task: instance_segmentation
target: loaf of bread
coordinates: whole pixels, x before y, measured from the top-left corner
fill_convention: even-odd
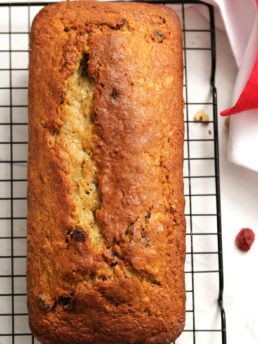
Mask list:
[[[173,10],[165,6],[136,3],[82,2],[59,3],[47,6],[37,15],[32,25],[31,38],[29,92],[28,218],[27,284],[29,321],[32,332],[42,344],[163,344],[173,342],[183,330],[185,318],[185,288],[184,284],[185,230],[182,165],[184,126],[183,122],[182,43],[180,22]]]

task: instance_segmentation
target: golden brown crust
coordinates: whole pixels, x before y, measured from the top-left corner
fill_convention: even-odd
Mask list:
[[[184,326],[185,306],[184,273],[185,243],[185,225],[182,169],[183,149],[182,49],[180,23],[174,12],[164,6],[128,3],[65,2],[44,7],[32,25],[29,92],[28,243],[27,276],[30,325],[33,332],[43,344],[98,343],[170,343],[180,334]]]

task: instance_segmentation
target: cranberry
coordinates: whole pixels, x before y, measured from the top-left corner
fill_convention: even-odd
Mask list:
[[[242,228],[239,232],[236,237],[236,244],[239,249],[244,252],[249,251],[254,241],[255,237],[255,235],[252,229],[248,228]]]
[[[76,242],[82,242],[86,241],[87,237],[87,235],[83,229],[81,227],[77,226],[68,231],[66,235],[65,241],[68,243],[71,241],[69,240],[74,240]]]

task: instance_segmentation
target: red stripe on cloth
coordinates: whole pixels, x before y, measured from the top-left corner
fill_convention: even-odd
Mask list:
[[[246,110],[254,109],[258,108],[258,53],[257,51],[256,60],[256,61],[249,79],[245,87],[235,105],[231,108],[225,110],[221,112],[222,117],[223,116],[236,114]]]

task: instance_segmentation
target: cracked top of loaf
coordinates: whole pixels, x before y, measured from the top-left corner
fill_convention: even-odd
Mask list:
[[[185,247],[185,227],[182,167],[183,153],[182,39],[180,23],[174,11],[164,6],[137,3],[106,3],[75,1],[46,6],[36,17],[32,25],[31,36],[29,95],[28,221],[28,245],[27,274],[29,318],[32,331],[43,344],[75,344],[170,343],[180,334],[184,326],[185,310],[184,271]]]

